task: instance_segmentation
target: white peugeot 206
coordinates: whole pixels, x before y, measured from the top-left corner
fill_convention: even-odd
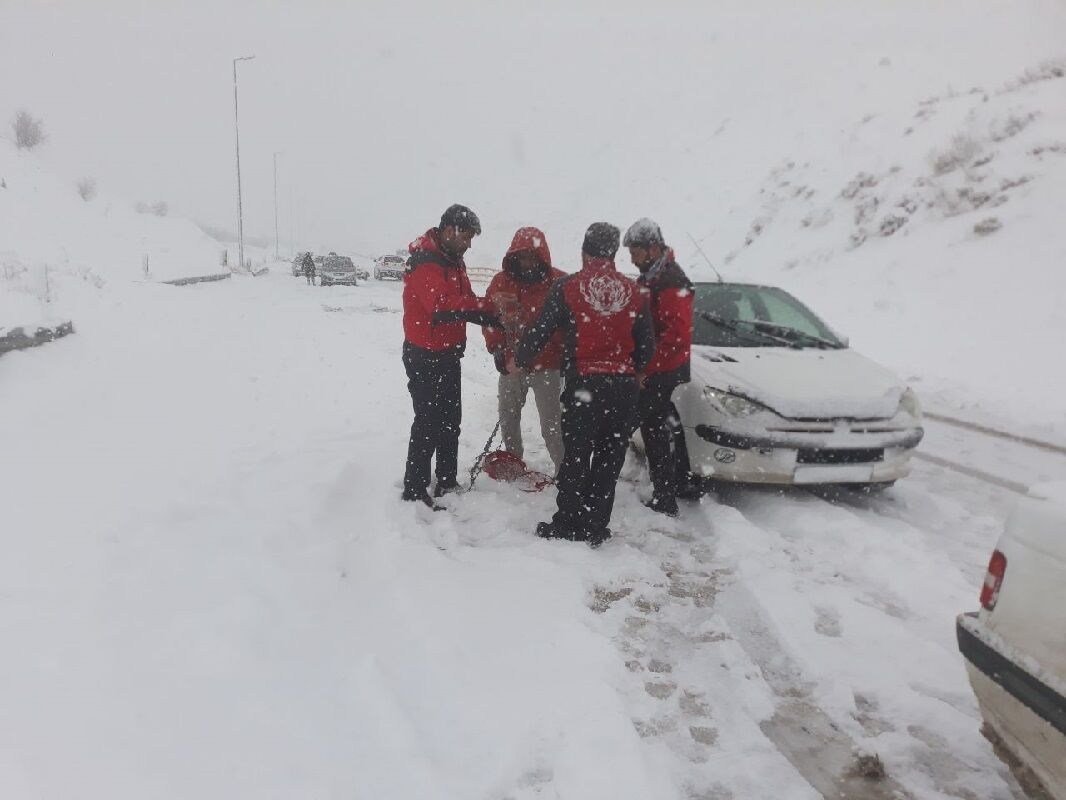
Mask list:
[[[883,489],[909,473],[911,454],[923,437],[919,404],[914,392],[890,371],[854,351],[805,305],[779,287],[720,282],[695,284],[691,381],[675,389],[673,397],[681,417],[692,470],[696,476],[729,482],[789,485],[844,484]]]

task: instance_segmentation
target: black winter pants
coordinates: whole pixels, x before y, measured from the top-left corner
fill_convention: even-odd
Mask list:
[[[653,502],[657,504],[673,505],[676,501],[679,478],[689,475],[689,459],[679,414],[670,396],[677,386],[689,380],[688,368],[683,368],[675,371],[648,376],[639,397],[639,414],[640,428],[645,447],[653,489]]]
[[[456,351],[440,353],[420,348],[405,342],[403,350],[403,361],[408,378],[408,388],[413,402],[414,418],[411,429],[404,481],[404,495],[413,498],[421,497],[427,490],[431,476],[431,461],[436,455],[436,475],[438,487],[451,487],[457,484],[457,470],[458,444],[461,420],[461,353]]]
[[[561,397],[562,411],[561,423],[565,453],[558,477],[558,509],[553,518],[553,525],[560,530],[581,534],[600,533],[608,528],[613,507],[617,479],[624,462],[639,392],[635,378],[622,376],[585,376],[576,378],[568,377]]]

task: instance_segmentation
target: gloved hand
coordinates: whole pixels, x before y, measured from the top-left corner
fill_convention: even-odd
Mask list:
[[[497,370],[501,375],[507,375],[508,373],[506,353],[501,347],[493,353],[494,363]]]

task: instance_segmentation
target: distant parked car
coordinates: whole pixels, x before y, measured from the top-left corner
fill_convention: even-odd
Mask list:
[[[351,258],[331,253],[323,259],[322,265],[317,268],[321,286],[328,286],[336,284],[358,285],[358,277],[355,266]]]
[[[997,753],[1032,797],[1066,799],[1066,482],[1035,487],[1017,503],[993,552],[980,596],[980,611],[960,615],[957,620],[957,640],[984,720],[983,731]]]
[[[854,351],[805,305],[784,290],[770,286],[721,282],[695,284],[691,381],[675,389],[674,400],[680,414],[693,473],[704,478],[741,483],[778,484],[847,484],[880,489],[909,474],[911,453],[923,437],[919,403],[913,391],[887,369]]]
[[[291,263],[291,272],[294,277],[303,277],[303,270],[302,261],[307,252],[297,252],[294,257]]]
[[[374,276],[376,280],[402,280],[406,267],[406,261],[401,255],[386,255],[375,259],[374,266]]]

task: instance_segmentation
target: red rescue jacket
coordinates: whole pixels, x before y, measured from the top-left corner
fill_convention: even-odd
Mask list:
[[[463,260],[452,258],[442,251],[437,241],[438,229],[432,228],[409,245],[410,255],[404,277],[403,304],[403,324],[405,340],[418,347],[437,352],[452,350],[462,353],[466,343],[466,322],[496,315],[492,305],[475,295],[471,287]]]
[[[524,227],[517,231],[502,263],[502,270],[492,280],[486,292],[486,299],[492,302],[500,314],[504,328],[482,328],[487,348],[493,354],[501,353],[504,358],[513,356],[515,345],[528,328],[535,322],[555,281],[567,274],[552,266],[550,252],[544,234],[536,227]],[[561,333],[556,333],[531,365],[531,371],[560,368],[562,339]],[[541,262],[542,272],[531,280],[524,279],[519,275],[515,262],[516,253],[532,250]]]
[[[645,370],[654,353],[655,342],[646,293],[636,282],[618,273],[613,262],[607,259],[588,259],[580,272],[556,281],[537,320],[524,335],[517,348],[516,362],[519,367],[528,367],[558,329],[563,333],[563,370],[567,376],[609,375],[632,376]]]
[[[655,356],[647,366],[645,371],[648,376],[683,369],[687,372],[689,366],[692,337],[694,290],[692,283],[675,260],[674,253],[671,249],[666,252],[662,263],[654,266],[638,278],[638,283],[650,292],[650,306],[656,342]]]

